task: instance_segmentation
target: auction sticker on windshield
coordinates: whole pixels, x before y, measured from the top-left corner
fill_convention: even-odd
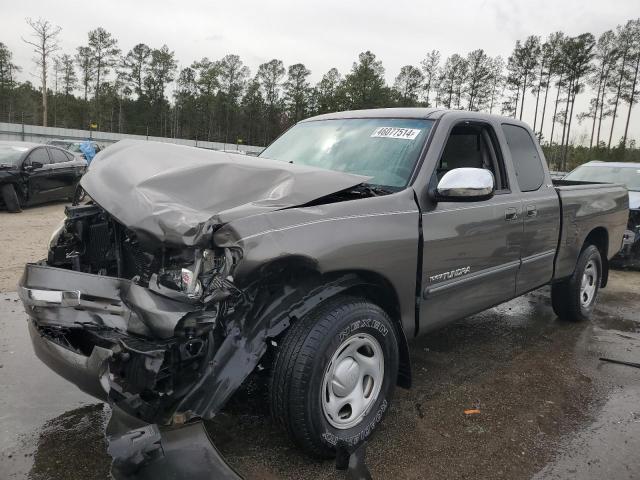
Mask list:
[[[390,127],[379,127],[372,133],[371,137],[384,138],[392,138],[409,140],[413,140],[420,134],[421,130],[419,129],[406,128]]]

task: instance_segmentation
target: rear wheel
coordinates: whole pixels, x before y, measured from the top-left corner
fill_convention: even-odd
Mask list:
[[[598,248],[593,245],[589,245],[581,252],[574,272],[572,276],[552,286],[552,302],[553,310],[560,318],[575,321],[587,320],[591,315],[596,304],[600,285],[602,280],[602,260]]]
[[[21,208],[19,200],[14,185],[11,184],[1,185],[0,189],[2,196],[4,202],[8,211],[14,213],[20,212]]]
[[[272,414],[287,430],[293,441],[307,453],[315,457],[328,458],[334,456],[338,444],[351,449],[367,439],[380,422],[389,406],[397,378],[399,356],[395,330],[387,314],[379,307],[365,300],[351,297],[339,297],[324,304],[304,317],[288,331],[277,353],[272,375],[270,391]]]

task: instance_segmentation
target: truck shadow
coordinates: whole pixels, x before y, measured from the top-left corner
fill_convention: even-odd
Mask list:
[[[598,309],[595,321],[590,323],[567,323],[559,321],[551,311],[548,288],[539,290],[431,333],[411,343],[414,387],[410,390],[398,389],[388,416],[368,446],[367,461],[374,478],[527,478],[546,464],[562,436],[588,421],[605,396],[585,364],[598,360],[589,344],[594,329],[638,329],[638,324],[630,320],[640,295],[630,287],[627,292],[607,291],[607,305]],[[213,441],[232,466],[247,479],[344,479],[331,461],[320,462],[303,455],[270,418],[268,404],[268,378],[267,374],[254,378],[234,396],[225,410],[206,425]],[[71,411],[50,421],[41,432],[29,477],[35,479],[81,479],[108,478],[110,462],[103,437],[103,428],[109,407],[94,405]],[[466,415],[464,409],[478,409],[480,414]]]
[[[412,342],[413,386],[411,390],[398,389],[390,411],[381,429],[369,444],[367,461],[374,478],[477,478],[501,476],[508,478],[525,478],[545,464],[547,451],[560,436],[588,418],[587,407],[595,400],[591,379],[578,370],[575,351],[580,340],[590,328],[589,324],[568,324],[559,321],[551,311],[548,289],[542,289],[526,296],[451,325]],[[267,382],[257,380],[247,389],[237,393],[224,413],[206,424],[214,442],[232,465],[248,479],[267,478],[343,478],[335,469],[333,463],[314,461],[300,453],[268,415]],[[479,415],[465,415],[463,410],[478,407]]]

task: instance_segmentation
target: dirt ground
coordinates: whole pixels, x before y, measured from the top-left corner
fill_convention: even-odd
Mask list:
[[[0,211],[0,292],[15,291],[17,282],[22,272],[25,263],[40,260],[46,256],[48,242],[52,232],[64,217],[64,211],[65,203],[56,203],[43,206],[25,209],[20,213],[14,214],[4,211]]]
[[[414,386],[411,390],[398,389],[389,413],[367,448],[367,462],[375,479],[412,479],[435,478],[470,479],[640,479],[640,369],[601,362],[599,356],[640,362],[640,271],[612,271],[608,287],[603,291],[591,322],[569,323],[558,320],[551,309],[548,287],[465,319],[412,342],[411,353]],[[26,331],[25,314],[14,290],[24,262],[43,258],[50,233],[63,216],[64,204],[35,208],[16,215],[0,213],[0,292],[0,322],[0,479],[103,479],[109,477],[109,461],[102,431],[110,413],[109,407],[83,394],[50,371],[35,358]],[[211,438],[233,467],[248,479],[342,479],[332,462],[317,462],[301,454],[269,416],[265,384],[258,378],[234,396],[223,413],[206,425]],[[467,408],[479,408],[480,414],[464,415]]]

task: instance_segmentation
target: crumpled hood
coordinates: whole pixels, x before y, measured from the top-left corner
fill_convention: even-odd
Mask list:
[[[324,196],[346,189],[366,181],[367,177],[266,159],[226,153],[173,144],[145,141],[123,140],[97,155],[80,183],[92,199],[143,240],[151,238],[163,243],[190,246],[209,244],[214,227],[236,219],[270,211],[302,205]]]
[[[633,210],[640,209],[640,192],[634,191],[629,191],[629,209]]]

